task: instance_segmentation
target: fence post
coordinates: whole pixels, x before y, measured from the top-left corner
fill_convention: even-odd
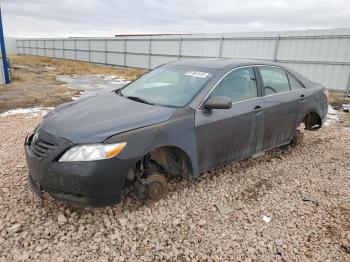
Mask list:
[[[127,40],[125,37],[124,39],[124,53],[123,62],[123,66],[126,67],[126,44],[127,46],[126,42]]]
[[[66,59],[65,54],[66,47],[65,46],[66,41],[63,39],[63,59]]]
[[[152,53],[151,55],[152,45],[152,40],[153,39],[149,38],[149,43],[148,50],[149,48],[148,53],[148,68],[150,71],[151,67],[151,57]]]
[[[88,52],[89,57],[88,60],[90,64],[91,61],[91,43],[89,38],[88,40],[88,50],[89,54]]]
[[[178,59],[180,60],[182,56],[182,48],[183,38],[179,38],[179,49],[178,53],[179,51]]]
[[[35,42],[36,55],[38,56],[38,44],[37,44],[37,40],[34,40]],[[23,42],[24,43],[24,42]],[[24,44],[23,44],[24,45]],[[24,50],[23,51],[24,51]]]
[[[106,39],[104,40],[105,44],[105,65],[107,65],[107,43],[108,39]]]
[[[350,72],[349,75],[347,85],[346,94],[345,92],[345,97],[350,97]]]
[[[274,51],[273,57],[273,61],[275,61],[276,63],[277,59],[278,49],[279,45],[280,35],[277,35],[276,37]]]
[[[224,37],[222,36],[221,35],[219,47],[219,53],[218,55],[221,59],[222,57],[222,52]]]
[[[44,56],[48,56],[46,54],[46,40],[44,38],[43,42],[44,40]]]
[[[78,40],[74,39],[74,59],[76,62],[77,58],[77,41]]]
[[[55,45],[55,40],[52,40],[53,44],[53,57],[56,58]]]

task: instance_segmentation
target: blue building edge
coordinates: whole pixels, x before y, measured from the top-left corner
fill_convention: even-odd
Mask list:
[[[0,42],[2,58],[3,68],[5,84],[9,84],[10,83],[9,72],[9,68],[7,60],[5,45],[3,30],[2,20],[1,7],[0,8]]]

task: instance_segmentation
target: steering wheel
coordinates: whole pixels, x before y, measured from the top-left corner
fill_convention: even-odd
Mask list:
[[[266,91],[266,89],[273,91],[271,92],[276,94],[277,93],[278,93],[275,89],[270,86],[266,86],[264,87]],[[265,93],[266,95],[266,92]]]

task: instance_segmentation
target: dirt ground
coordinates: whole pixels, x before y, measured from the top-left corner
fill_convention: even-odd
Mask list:
[[[70,101],[73,96],[79,94],[79,91],[65,87],[62,82],[56,80],[56,75],[91,74],[99,74],[114,75],[128,80],[132,80],[143,74],[145,70],[104,67],[106,66],[99,66],[83,62],[66,60],[24,55],[14,55],[10,57],[12,84],[0,86],[0,113],[17,108],[28,108],[37,106],[50,107],[54,107],[64,102]]]
[[[258,158],[245,160],[212,170],[193,183],[176,181],[170,183],[170,191],[165,198],[155,204],[141,205],[131,196],[121,204],[106,208],[89,210],[73,208],[48,198],[41,200],[30,191],[27,182],[28,173],[23,152],[23,138],[37,125],[41,118],[25,115],[1,116],[0,127],[0,261],[188,261],[350,261],[350,174],[349,155],[350,129],[342,126],[324,128],[317,132],[304,132],[304,142],[295,149],[278,149]]]

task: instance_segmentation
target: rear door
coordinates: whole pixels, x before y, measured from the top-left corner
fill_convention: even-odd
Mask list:
[[[254,69],[249,66],[235,69],[226,75],[217,85],[208,97],[223,96],[231,98],[233,102],[231,109],[216,109],[208,110],[203,108],[197,111],[195,117],[198,157],[200,173],[210,169],[248,156],[262,149],[263,115],[264,99],[260,95],[258,89],[257,80]]]
[[[296,87],[295,89],[291,90],[291,86],[289,78],[287,72],[281,68],[273,66],[258,66],[260,75],[265,103],[265,111],[263,149],[266,150],[289,142],[292,138],[299,123],[300,106],[305,100],[304,90]],[[297,80],[293,78],[291,81]]]

